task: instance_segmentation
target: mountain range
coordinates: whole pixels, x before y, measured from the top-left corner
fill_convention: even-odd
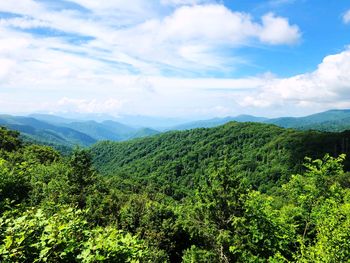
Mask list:
[[[346,130],[350,130],[350,109],[342,110],[331,110],[303,117],[284,117],[271,119],[267,118],[248,115],[241,115],[234,117],[214,118],[206,120],[199,120],[178,124],[179,119],[163,118],[159,117],[125,116],[121,118],[125,122],[118,122],[115,118],[108,116],[92,116],[89,121],[89,115],[84,115],[82,119],[79,115],[72,118],[64,116],[58,116],[50,114],[33,114],[25,116],[0,115],[0,126],[4,126],[21,132],[22,136],[28,140],[50,145],[57,146],[71,147],[75,145],[89,146],[99,141],[109,140],[110,141],[124,141],[136,138],[149,136],[172,130],[188,130],[198,128],[208,128],[220,126],[232,121],[237,122],[251,122],[273,124],[281,127],[302,130],[315,130],[331,132],[340,132]],[[150,124],[146,127],[142,124]],[[158,130],[155,128],[162,128]]]
[[[168,130],[187,130],[197,128],[209,128],[214,127],[225,124],[231,121],[242,122],[255,122],[273,124],[281,127],[288,128],[292,128],[300,130],[315,130],[333,132],[337,132],[346,130],[350,129],[350,109],[344,109],[340,110],[331,110],[302,117],[290,117],[270,118],[259,117],[248,115],[241,115],[234,117],[215,118],[207,120],[203,120],[190,122],[172,127]]]
[[[26,140],[34,141],[53,146],[58,146],[73,147],[74,145],[89,146],[101,140],[121,141],[139,137],[147,136],[157,134],[159,131],[147,128],[135,128],[113,121],[105,121],[101,122],[93,121],[80,121],[51,115],[37,114],[38,115],[22,116],[0,115],[0,126],[4,126],[14,130],[19,131]]]

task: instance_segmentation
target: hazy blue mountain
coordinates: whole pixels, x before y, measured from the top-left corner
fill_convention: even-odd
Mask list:
[[[79,122],[73,122],[66,125],[74,129],[87,134],[97,140],[104,140],[121,141],[127,139],[137,132],[137,130],[123,124],[113,121],[95,122],[97,121],[81,121]]]
[[[49,122],[56,124],[65,123],[77,122],[92,121],[101,122],[108,121],[112,121],[120,123],[133,128],[151,128],[156,130],[160,130],[164,129],[190,121],[190,119],[179,118],[163,117],[150,116],[136,115],[126,115],[114,116],[106,114],[80,113],[73,113],[67,112],[69,113],[54,113],[56,114],[40,113],[30,114],[29,117],[33,117],[37,119]]]
[[[122,141],[135,138],[144,137],[152,135],[159,133],[159,132],[153,129],[147,128],[134,128],[115,121],[108,120],[108,121],[99,122],[93,121],[79,122],[75,122],[67,124],[70,127],[74,129],[84,133],[99,141],[101,140]]]
[[[42,121],[54,124],[58,124],[69,123],[74,122],[79,120],[75,119],[65,118],[63,117],[50,114],[46,114],[34,113],[36,114],[31,114],[27,116],[30,117],[31,117],[36,119]]]
[[[70,119],[74,121],[90,121],[92,120],[97,122],[101,122],[107,120],[118,120],[113,116],[108,114],[100,113],[88,113],[68,112],[62,112],[60,113],[55,113],[54,115],[67,119]]]
[[[112,131],[106,127],[102,124],[95,121],[87,121],[83,122],[73,122],[68,124],[64,124],[76,130],[84,133],[87,134],[93,138],[97,140],[110,140],[117,141],[122,140],[122,138],[118,133],[117,131]]]
[[[141,138],[155,135],[160,133],[159,131],[149,128],[142,128],[138,130],[128,139],[139,138]]]
[[[333,132],[336,131],[340,132],[341,131],[350,130],[350,117],[346,118],[337,120],[326,121],[319,123],[314,124],[306,125],[301,128],[305,129],[313,129],[323,131],[329,131]]]
[[[78,131],[68,127],[58,126],[42,121],[36,119],[31,117],[16,116],[4,115],[0,115],[0,125],[19,131],[25,135],[38,141],[46,142],[56,144],[60,144],[70,146],[77,144],[81,145],[86,146],[90,145],[96,142],[97,140],[84,133]]]
[[[303,117],[285,117],[270,119],[261,117],[257,117],[249,115],[240,115],[235,117],[215,118],[206,120],[202,120],[190,122],[171,127],[166,130],[185,130],[197,128],[209,128],[219,126],[227,123],[231,121],[242,122],[258,122],[265,123],[274,124],[281,127],[298,129],[305,130],[309,130],[332,131],[339,131],[350,130],[350,109],[346,109],[342,110],[331,110]]]
[[[106,120],[101,123],[102,125],[111,131],[118,131],[118,133],[123,134],[129,134],[135,132],[137,129],[133,127],[129,126],[119,122],[111,120]]]
[[[170,130],[185,130],[197,128],[209,128],[219,126],[227,123],[232,121],[241,122],[263,122],[268,119],[261,117],[257,117],[249,115],[238,115],[240,116],[233,117],[215,118],[207,120],[202,120],[190,122],[175,126],[169,129]]]
[[[5,126],[11,129],[17,130],[21,132],[23,137],[27,140],[50,145],[57,148],[63,146],[71,147],[75,145],[88,146],[98,141],[104,140],[117,141],[122,141],[135,138],[153,135],[159,133],[158,131],[148,128],[134,128],[112,120],[107,120],[102,122],[92,121],[76,121],[58,116],[42,114],[34,114],[30,116],[36,116],[38,119],[31,117],[4,115],[0,115],[0,125]]]
[[[113,119],[124,124],[137,128],[142,128],[147,127],[158,130],[164,130],[169,128],[170,127],[182,124],[189,121],[189,120],[181,118],[177,118],[155,117],[149,116],[133,115],[122,115],[117,118]]]
[[[350,109],[345,109],[343,110],[331,110],[303,117],[285,117],[273,119],[266,120],[265,122],[277,125],[283,127],[288,128],[305,129],[313,129],[325,131],[341,131],[345,130],[350,129]]]

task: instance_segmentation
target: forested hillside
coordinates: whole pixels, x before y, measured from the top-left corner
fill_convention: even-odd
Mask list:
[[[173,196],[181,197],[202,177],[208,176],[213,170],[222,167],[224,163],[231,168],[235,174],[242,176],[249,186],[263,191],[270,190],[275,186],[286,182],[292,173],[301,172],[304,157],[321,158],[324,154],[329,153],[334,156],[350,152],[350,132],[336,133],[325,133],[313,131],[298,131],[290,129],[285,129],[272,125],[253,123],[237,123],[233,122],[219,127],[208,129],[198,129],[181,132],[169,132],[160,135],[139,140],[133,140],[119,143],[113,142],[100,142],[91,147],[96,167],[104,174],[110,175],[119,174],[133,177],[133,183],[138,182],[137,186],[141,188],[150,183],[158,190]],[[350,168],[350,161],[346,159],[345,163],[346,169]]]
[[[350,132],[338,133],[304,132],[280,128],[273,125],[246,123],[230,123],[221,127],[180,132],[170,132],[152,137],[123,142],[100,142],[89,151],[76,148],[70,156],[64,157],[50,147],[23,143],[16,132],[0,128],[0,262],[235,262],[347,262],[350,257],[350,186],[349,161],[343,153],[349,153]]]

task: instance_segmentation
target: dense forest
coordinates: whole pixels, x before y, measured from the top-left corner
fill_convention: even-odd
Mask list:
[[[168,132],[150,137],[122,142],[100,142],[88,149],[75,148],[70,155],[63,156],[53,148],[22,141],[18,132],[0,128],[0,262],[7,262],[275,262],[350,262],[350,160],[346,157],[350,152],[350,132],[332,133],[286,129],[272,125],[253,123],[229,123],[220,127]]]

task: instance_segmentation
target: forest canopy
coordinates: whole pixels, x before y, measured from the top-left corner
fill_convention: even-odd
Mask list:
[[[151,137],[118,143],[101,142],[88,149],[77,148],[68,156],[63,156],[51,147],[22,142],[18,133],[4,128],[0,130],[0,262],[346,262],[350,257],[350,182],[348,153],[350,132],[328,133],[284,129],[271,125],[247,123],[230,123],[216,128],[167,133]]]

